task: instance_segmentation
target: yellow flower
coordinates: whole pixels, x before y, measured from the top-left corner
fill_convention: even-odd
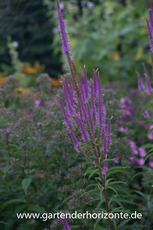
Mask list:
[[[56,80],[54,80],[52,79],[51,85],[56,88],[61,86],[61,79],[59,78]]]
[[[114,51],[112,55],[112,59],[115,60],[119,60],[120,58],[119,52],[118,51]]]
[[[0,77],[0,86],[2,86],[7,78],[8,77]]]
[[[20,70],[22,73],[27,73],[33,75],[37,73],[38,72],[43,72],[44,70],[44,66],[43,68],[40,64],[36,64],[33,66],[29,66],[25,67]]]
[[[23,87],[18,87],[13,90],[14,92],[15,93],[16,93],[18,97],[21,97],[27,93],[31,92],[28,90],[24,90]]]
[[[139,47],[137,53],[134,57],[134,61],[135,59],[136,61],[140,60],[143,54],[144,47]]]

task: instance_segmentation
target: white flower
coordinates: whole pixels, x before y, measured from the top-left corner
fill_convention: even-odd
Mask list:
[[[94,7],[94,3],[92,2],[88,2],[87,5],[88,8],[93,8]]]
[[[16,40],[15,42],[14,40],[13,45],[16,49],[17,48],[19,44]]]

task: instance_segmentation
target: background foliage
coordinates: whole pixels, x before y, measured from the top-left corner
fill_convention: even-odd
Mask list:
[[[99,68],[103,84],[111,80],[119,80],[121,79],[132,86],[136,86],[136,78],[134,78],[135,70],[139,69],[142,62],[144,62],[149,65],[151,63],[146,23],[143,17],[148,17],[148,12],[147,1],[142,1],[140,5],[140,0],[130,1],[132,0],[114,1],[107,0],[91,1],[74,1],[60,1],[63,11],[64,19],[67,25],[74,57],[77,67],[81,67],[84,63],[87,67],[88,74],[91,74],[91,69]],[[47,4],[49,9],[48,15],[51,21],[57,17],[57,12],[52,10],[56,8],[55,2],[44,0],[45,4]],[[59,52],[59,43],[61,43],[57,30],[54,39],[55,52]]]

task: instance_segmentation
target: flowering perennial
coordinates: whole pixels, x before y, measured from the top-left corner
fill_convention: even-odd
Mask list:
[[[82,144],[86,144],[92,155],[96,161],[97,165],[93,165],[98,166],[100,173],[101,180],[104,191],[105,198],[107,205],[107,211],[110,212],[108,202],[107,189],[105,189],[106,179],[106,174],[108,170],[108,161],[102,162],[107,159],[107,152],[110,147],[112,141],[111,136],[111,119],[108,120],[108,124],[106,126],[106,116],[105,107],[103,103],[103,96],[100,81],[99,72],[97,79],[97,74],[94,70],[93,77],[93,81],[91,78],[90,83],[88,81],[85,66],[84,70],[83,78],[81,77],[81,68],[78,75],[72,56],[71,49],[68,40],[68,36],[66,30],[66,25],[63,19],[59,4],[57,0],[57,4],[59,21],[59,30],[61,34],[62,41],[62,45],[63,53],[65,53],[71,73],[71,78],[72,90],[66,80],[63,77],[63,90],[66,104],[66,108],[61,98],[60,97],[60,102],[63,114],[65,125],[71,136],[74,146],[75,150],[82,153],[89,159],[87,155],[85,150],[82,151]],[[110,229],[113,230],[113,224],[109,218]],[[78,138],[77,135],[79,130]]]
[[[63,90],[66,104],[66,108],[61,98],[60,97],[60,102],[63,114],[65,125],[71,136],[72,142],[73,140],[74,147],[77,152],[82,152],[81,147],[81,143],[86,143],[91,150],[95,158],[105,160],[107,157],[106,153],[110,147],[112,141],[111,136],[111,119],[109,119],[106,128],[106,121],[105,114],[106,116],[105,107],[103,101],[103,96],[101,87],[99,73],[97,78],[97,75],[96,71],[94,71],[93,76],[93,81],[91,78],[90,84],[88,81],[85,66],[84,69],[83,78],[82,78],[80,69],[78,76],[72,57],[71,50],[68,40],[68,36],[66,30],[66,25],[63,19],[59,4],[57,0],[58,15],[59,19],[59,30],[61,34],[62,41],[63,51],[66,55],[71,72],[71,79],[72,91],[70,86],[64,78],[63,81]],[[80,138],[76,137],[76,130],[79,130],[80,134]],[[105,162],[105,171],[103,168],[103,173],[105,174],[107,167]]]
[[[142,63],[144,70],[145,79],[146,87],[146,92],[149,96],[151,93],[152,89],[149,76],[148,75],[146,68],[144,63]],[[142,83],[141,78],[139,73],[137,73],[138,85],[138,87],[140,91],[145,89],[144,85]]]
[[[149,12],[149,22],[148,19],[145,18],[147,23],[148,34],[150,46],[151,50],[150,48],[151,52],[153,52],[153,32],[152,34],[153,28],[153,4],[152,0],[148,0]]]

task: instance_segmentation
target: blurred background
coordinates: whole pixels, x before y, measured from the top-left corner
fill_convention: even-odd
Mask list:
[[[137,80],[135,71],[139,71],[143,75],[143,70],[142,63],[144,62],[147,68],[151,66],[151,59],[146,22],[143,17],[149,18],[147,1],[136,0],[90,0],[60,0],[60,5],[69,35],[72,52],[77,68],[82,67],[86,65],[88,77],[92,77],[93,69],[99,69],[102,83],[104,84],[113,81],[124,81],[128,86],[137,87]],[[56,0],[0,0],[0,77],[4,77],[10,74],[16,75],[20,79],[22,74],[33,75],[39,72],[47,72],[51,78],[57,79],[62,74],[68,71],[64,56],[61,52],[61,39],[58,30],[58,24]],[[29,82],[28,77],[20,84],[25,84],[25,81]]]

